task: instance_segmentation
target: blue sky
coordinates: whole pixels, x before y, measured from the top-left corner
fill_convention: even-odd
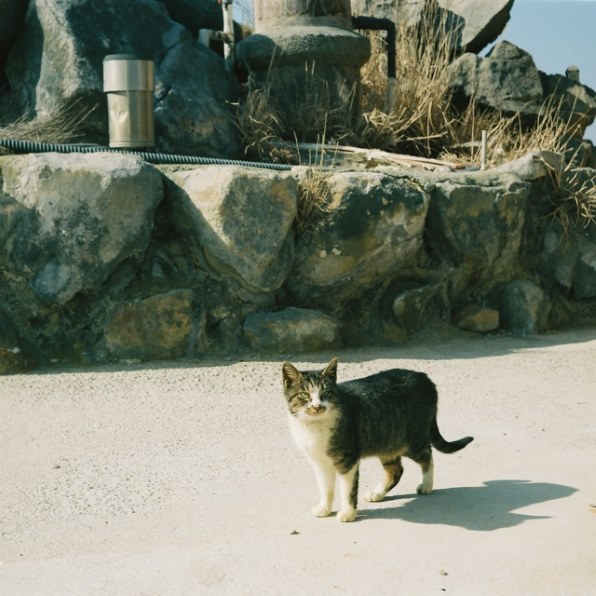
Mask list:
[[[596,0],[515,0],[507,26],[497,41],[508,40],[531,54],[538,69],[549,74],[564,74],[567,67],[571,65],[579,66],[580,72],[580,81],[596,91]],[[591,139],[596,145],[596,125],[593,124],[586,133],[586,137]]]

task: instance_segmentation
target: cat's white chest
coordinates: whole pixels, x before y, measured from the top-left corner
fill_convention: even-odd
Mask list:
[[[332,425],[330,420],[321,420],[306,423],[289,414],[289,424],[292,435],[298,447],[305,452],[307,456],[313,460],[328,459],[327,453],[332,431]]]

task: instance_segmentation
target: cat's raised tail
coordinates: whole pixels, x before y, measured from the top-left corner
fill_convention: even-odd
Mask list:
[[[436,418],[436,416],[431,424],[430,433],[430,437],[432,446],[442,453],[448,454],[456,452],[462,449],[473,441],[473,437],[469,436],[464,437],[458,440],[449,442],[444,439],[439,430]]]

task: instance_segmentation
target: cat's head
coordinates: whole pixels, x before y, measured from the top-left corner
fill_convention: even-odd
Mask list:
[[[285,362],[282,367],[282,371],[284,391],[290,413],[302,419],[311,420],[328,415],[333,409],[337,401],[336,381],[337,375],[337,359],[332,359],[328,365],[321,371],[300,371],[289,362]]]

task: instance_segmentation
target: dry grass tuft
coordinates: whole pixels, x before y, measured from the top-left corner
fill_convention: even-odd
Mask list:
[[[551,213],[552,217],[560,222],[566,232],[574,228],[585,228],[596,223],[596,181],[588,170],[581,168],[573,168],[570,164],[564,167],[556,168],[545,160],[542,161],[546,166],[557,193],[556,200]]]
[[[329,89],[314,76],[315,72],[306,72],[292,83],[293,74],[284,75],[282,69],[269,76],[289,76],[282,86],[277,79],[252,89],[238,109],[238,125],[248,155],[262,160],[296,162],[295,152],[281,149],[276,142],[328,142],[383,150],[426,158],[440,158],[451,162],[479,164],[481,131],[488,131],[488,167],[516,159],[536,151],[566,152],[569,142],[576,132],[570,121],[562,116],[570,111],[547,100],[532,127],[523,122],[520,115],[509,116],[481,110],[473,99],[461,114],[453,109],[447,78],[449,64],[452,62],[457,33],[448,33],[452,30],[446,19],[447,12],[439,10],[434,2],[429,2],[415,30],[403,27],[396,34],[397,73],[394,103],[386,105],[386,39],[378,32],[370,34],[372,57],[361,71],[360,114],[357,118],[334,107]],[[594,220],[594,187],[569,175],[554,178],[562,199],[554,214],[566,219],[566,225],[585,225]],[[323,193],[320,204],[325,205],[324,185],[313,178],[301,201],[301,209],[306,214],[305,201],[318,201],[317,193]],[[272,97],[271,88],[289,88],[288,97]],[[320,208],[313,205],[312,212],[317,213]],[[305,215],[304,221],[310,221],[310,215]],[[352,91],[352,99],[356,101],[356,93]]]
[[[298,198],[297,215],[294,222],[295,230],[299,235],[311,229],[328,214],[328,207],[331,200],[331,194],[326,180],[329,175],[319,168],[314,167],[308,170],[304,178],[300,181]]]
[[[282,156],[278,155],[273,143],[281,138],[282,128],[281,117],[277,114],[271,98],[270,89],[266,87],[252,90],[243,102],[238,105],[236,112],[236,125],[239,131],[241,139],[245,149],[245,154],[250,158],[265,161],[279,162]]]
[[[50,143],[66,143],[75,142],[85,137],[84,125],[86,121],[96,108],[85,107],[81,101],[74,100],[65,102],[54,109],[51,114],[31,120],[20,118],[5,126],[0,126],[0,137],[5,138]]]
[[[385,100],[387,81],[385,74],[386,41],[377,34],[371,36],[372,57],[363,69],[362,83],[363,89],[363,115],[355,133],[355,139],[365,146],[427,157],[436,157],[448,140],[448,129],[452,119],[450,107],[451,99],[447,83],[446,70],[451,60],[455,37],[448,33],[440,39],[436,39],[436,26],[448,31],[444,16],[430,10],[414,29],[403,26],[398,29],[396,36],[397,67],[396,74],[396,92],[392,105],[387,106]]]
[[[450,145],[441,156],[449,155],[451,159],[466,159],[473,163],[480,163],[480,144],[478,140],[483,129],[487,132],[488,147],[487,154],[487,166],[495,166],[507,161],[514,160],[533,152],[544,151],[564,152],[571,137],[572,127],[569,122],[561,119],[560,104],[554,104],[552,99],[547,99],[536,119],[534,126],[530,130],[522,121],[519,115],[509,116],[494,112],[480,111],[472,100],[466,110],[453,120],[449,128]]]
[[[293,142],[318,142],[323,135],[333,142],[342,142],[350,137],[352,120],[351,111],[339,108],[326,80],[320,80],[316,75],[316,65],[312,65],[299,77],[281,70],[271,69],[267,81],[257,86],[253,81],[249,81],[249,91],[245,100],[238,105],[236,112],[236,122],[247,156],[275,162],[282,161],[294,162],[290,152],[280,150],[276,142],[280,141]],[[354,90],[348,92],[349,99],[354,101]]]

